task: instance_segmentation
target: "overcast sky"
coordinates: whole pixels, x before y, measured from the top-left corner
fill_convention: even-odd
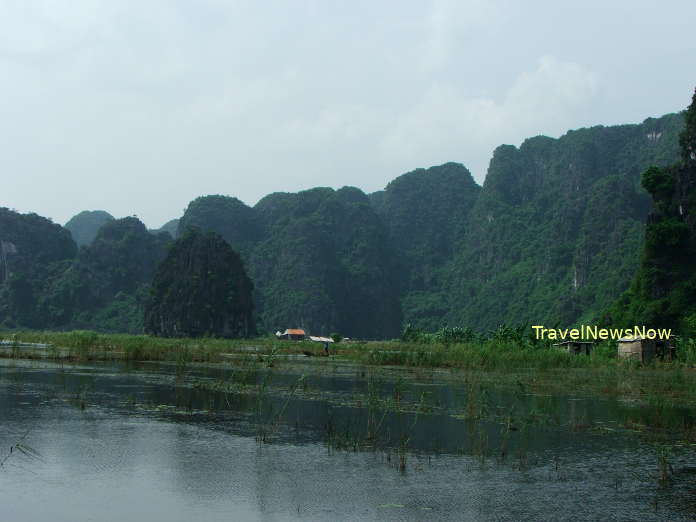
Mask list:
[[[557,137],[572,127],[633,122],[686,108],[696,83],[696,1],[580,1],[357,1],[229,2],[218,0],[54,0],[0,0],[0,206],[36,212],[62,224],[80,210],[104,209],[117,217],[135,214],[152,228],[181,215],[190,200],[204,194],[228,194],[252,205],[267,193],[328,186],[354,185],[370,193],[405,171],[452,161],[462,162],[482,182],[494,147],[503,143],[518,145],[527,137],[540,134]]]

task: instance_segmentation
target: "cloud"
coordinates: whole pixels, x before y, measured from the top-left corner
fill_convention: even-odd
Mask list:
[[[501,143],[517,144],[526,137],[541,134],[556,136],[585,119],[583,116],[596,98],[599,91],[599,81],[595,73],[575,63],[561,61],[551,56],[542,56],[534,70],[521,72],[500,100],[486,97],[468,97],[456,85],[449,83],[434,83],[424,92],[420,101],[395,122],[395,126],[381,142],[381,153],[392,161],[399,158],[409,163],[417,159],[428,164],[440,163],[452,158],[461,158],[474,172],[478,180],[482,182],[490,152]]]
[[[463,162],[481,181],[494,148],[501,143],[519,143],[528,136],[542,133],[555,136],[577,126],[629,122],[683,108],[693,87],[696,46],[687,29],[696,9],[663,5],[653,11],[623,0],[607,8],[597,1],[573,8],[548,1],[523,5],[509,0],[432,0],[424,2],[327,2],[320,0],[259,2],[215,0],[72,0],[0,1],[0,145],[2,157],[0,205],[38,212],[64,222],[79,210],[103,208],[118,216],[136,213],[153,226],[178,215],[190,200],[204,193],[228,193],[252,204],[268,192],[350,184],[371,192],[405,171],[450,161]],[[597,24],[605,28],[589,40],[586,28]],[[647,27],[652,27],[649,46],[643,45]],[[662,82],[644,82],[645,77],[668,78]]]
[[[477,35],[484,31],[490,31],[494,27],[499,24],[503,13],[499,5],[493,2],[485,0],[436,0],[432,5],[426,18],[425,35],[423,42],[421,54],[421,64],[424,69],[429,70],[444,67],[457,57],[457,52],[462,46],[462,42],[466,45],[475,45]]]

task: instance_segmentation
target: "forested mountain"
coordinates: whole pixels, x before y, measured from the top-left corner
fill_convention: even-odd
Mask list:
[[[447,323],[485,331],[502,324],[569,325],[594,318],[627,289],[638,268],[642,267],[623,306],[638,312],[630,317],[661,317],[693,294],[679,294],[676,283],[691,271],[693,228],[691,221],[694,192],[690,137],[681,139],[687,155],[675,167],[654,169],[646,182],[656,205],[641,185],[641,173],[649,167],[676,164],[680,158],[679,135],[684,127],[684,115],[674,114],[636,124],[575,130],[557,139],[539,136],[526,140],[519,148],[505,144],[495,150],[484,185],[480,188],[463,165],[452,163],[406,173],[369,197],[356,188],[317,188],[296,193],[274,193],[250,207],[234,197],[211,195],[192,200],[181,219],[164,225],[170,232],[149,231],[135,218],[105,221],[93,241],[78,251],[66,230],[39,216],[0,211],[0,237],[3,247],[0,287],[0,324],[7,327],[64,328],[80,327],[120,331],[143,331],[143,309],[157,264],[165,258],[174,225],[181,236],[192,226],[219,234],[241,258],[242,267],[253,283],[254,318],[260,333],[298,326],[320,335],[336,332],[353,337],[376,338],[395,337],[406,323],[432,331]],[[640,263],[646,220],[652,208],[646,250]],[[655,305],[658,294],[673,296]]]
[[[692,336],[696,335],[696,91],[686,114],[686,126],[680,137],[681,159],[664,168],[651,167],[642,175],[642,183],[653,199],[653,209],[648,220],[645,236],[645,242],[639,268],[629,290],[611,306],[603,318],[603,322],[619,326],[648,325],[659,327],[669,327]]]
[[[56,328],[93,328],[116,331],[141,332],[143,323],[143,305],[149,294],[149,286],[156,268],[165,255],[167,246],[172,237],[167,233],[156,235],[149,233],[143,223],[133,216],[107,222],[99,231],[96,238],[89,246],[81,248],[74,260],[58,275],[48,281],[39,303],[39,308],[45,327]]]
[[[449,163],[427,169],[418,169],[400,176],[389,183],[385,190],[369,195],[374,207],[384,222],[388,232],[390,247],[394,253],[403,312],[405,321],[428,330],[437,329],[448,312],[447,270],[451,259],[458,251],[468,225],[469,215],[478,197],[481,187],[476,184],[468,169],[458,163]]]
[[[199,228],[189,227],[172,246],[163,262],[159,266],[154,277],[151,294],[145,309],[145,331],[155,335],[169,337],[194,337],[205,336],[228,337],[245,337],[255,333],[252,296],[253,284],[246,274],[240,257],[221,236],[213,232],[203,233]]]
[[[401,301],[405,322],[431,331],[445,324],[467,326],[484,331],[502,324],[521,324],[527,322],[568,325],[592,318],[626,289],[638,265],[646,218],[651,207],[649,195],[640,186],[640,173],[648,166],[672,163],[679,156],[678,135],[684,124],[682,115],[669,115],[638,124],[573,130],[558,139],[540,136],[526,140],[519,148],[507,145],[496,148],[482,189],[476,185],[465,167],[451,163],[425,170],[419,169],[394,179],[385,190],[371,195],[371,202],[388,227],[390,244],[399,262]]]
[[[106,223],[115,219],[112,215],[102,210],[94,211],[83,211],[74,216],[65,224],[65,228],[69,230],[78,247],[88,245],[93,241],[101,227]]]
[[[250,260],[250,272],[256,286],[257,305],[262,326],[269,331],[296,326],[305,327],[314,332],[327,334],[334,331],[365,338],[394,337],[401,331],[401,318],[393,252],[388,245],[385,227],[362,191],[351,186],[336,191],[328,188],[318,188],[294,194],[276,193],[263,198],[254,208],[263,229],[265,238],[254,250]]]
[[[679,156],[678,135],[683,126],[682,115],[670,115],[657,119],[649,119],[641,124],[573,130],[558,139],[539,137],[528,139],[518,148],[506,145],[495,150],[482,190],[470,215],[466,233],[448,270],[446,286],[450,299],[444,320],[450,324],[463,324],[479,329],[492,328],[502,323],[513,324],[531,323],[568,325],[595,317],[627,287],[638,265],[645,221],[650,208],[649,196],[640,186],[640,175],[648,166],[669,164]]]
[[[255,286],[255,303],[259,328],[268,331],[301,326],[313,332],[327,334],[334,331],[347,332],[354,336],[369,337],[396,336],[402,327],[392,252],[387,245],[385,228],[364,193],[358,189],[345,187],[337,191],[327,188],[319,188],[297,193],[276,193],[265,197],[252,208],[237,199],[218,195],[198,198],[190,204],[179,224],[180,233],[191,225],[220,234],[242,256]]]
[[[5,208],[0,208],[0,327],[11,328],[20,326],[38,328],[43,326],[41,314],[38,309],[38,305],[48,280],[63,269],[75,255],[77,247],[67,230],[47,219],[34,214],[20,214]]]
[[[219,195],[210,195],[195,199],[189,205],[178,224],[178,235],[182,234],[191,226],[198,227],[204,230],[211,230],[222,236],[232,247],[235,251],[240,253],[246,259],[255,245],[261,238],[260,226],[252,208],[236,198]]]

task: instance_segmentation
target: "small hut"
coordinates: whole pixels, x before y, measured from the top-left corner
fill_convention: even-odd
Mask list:
[[[305,331],[302,329],[286,329],[283,333],[279,335],[276,332],[276,336],[280,339],[300,341],[305,339],[306,335]]]
[[[585,341],[568,340],[563,342],[552,345],[557,349],[561,350],[573,355],[581,354],[590,355],[591,352],[594,346],[594,343]]]
[[[656,340],[640,336],[634,337],[629,336],[618,339],[618,359],[633,359],[642,362],[648,362],[654,359],[656,352]]]
[[[329,337],[317,336],[311,336],[310,334],[309,339],[314,342],[327,343],[334,343],[333,339]]]

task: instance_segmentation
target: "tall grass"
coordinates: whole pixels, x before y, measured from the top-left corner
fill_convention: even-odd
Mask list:
[[[673,362],[656,362],[645,365],[617,360],[615,343],[607,342],[596,345],[590,356],[568,354],[545,343],[534,343],[516,330],[501,330],[486,338],[471,338],[469,332],[451,329],[414,341],[382,341],[338,343],[334,347],[339,358],[369,365],[393,365],[422,368],[453,368],[467,370],[500,371],[527,369],[536,370],[595,368],[614,369],[662,368],[667,369],[696,367],[696,339],[681,341],[677,350],[677,360]],[[273,355],[294,354],[323,355],[322,347],[316,343],[280,341],[271,336],[252,339],[186,338],[161,338],[144,335],[110,334],[99,334],[89,331],[57,332],[22,331],[11,334],[17,342],[44,343],[51,345],[48,354],[52,357],[63,356],[76,360],[170,361],[180,365],[192,362],[221,362],[232,356],[265,356],[270,364],[281,360]],[[18,351],[12,357],[21,357],[23,353]]]
[[[462,343],[449,345],[432,343],[428,344],[400,343],[395,346],[382,346],[365,350],[361,359],[367,364],[408,366],[415,367],[434,367],[488,370],[498,370],[528,368],[541,370],[555,368],[584,368],[616,366],[617,361],[609,347],[599,346],[590,356],[582,355],[572,355],[551,347],[520,344],[514,341],[498,340],[493,339],[487,341]]]
[[[84,330],[64,332],[36,331],[25,331],[13,332],[13,337],[17,342],[50,344],[49,355],[58,356],[62,355],[70,359],[81,360],[120,360],[143,361],[169,361],[179,364],[193,362],[221,362],[226,354],[237,352],[243,347],[251,345],[259,349],[260,353],[270,353],[279,342],[273,338],[240,339],[201,338],[197,339],[183,338],[162,338],[143,335],[115,334],[104,334]]]

